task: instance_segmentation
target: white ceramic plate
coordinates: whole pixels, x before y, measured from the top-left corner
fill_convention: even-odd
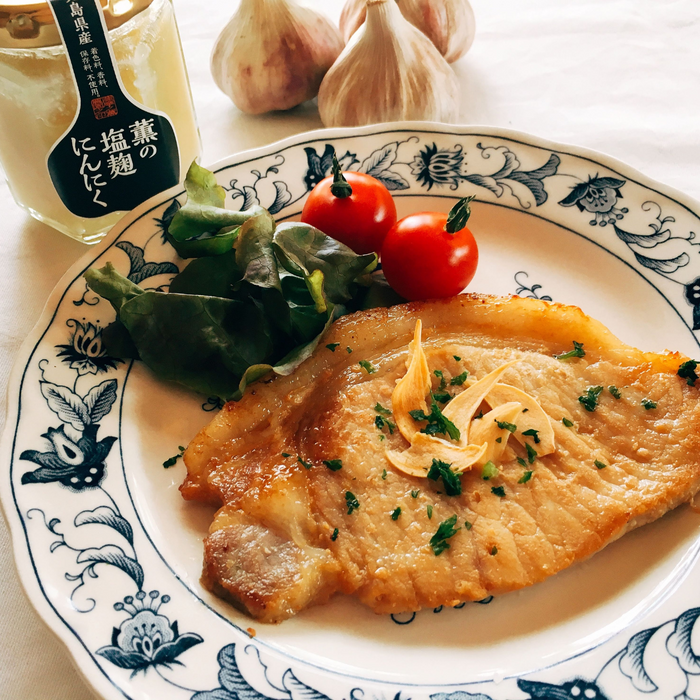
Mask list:
[[[170,192],[141,206],[122,221],[103,244],[89,252],[61,281],[20,355],[10,384],[8,420],[3,442],[2,501],[12,531],[20,576],[39,613],[66,643],[90,685],[104,697],[149,700],[371,699],[466,700],[700,698],[699,517],[686,506],[626,536],[592,558],[537,586],[490,601],[394,617],[376,616],[352,600],[339,597],[278,626],[258,625],[201,589],[201,543],[213,511],[181,500],[177,489],[185,471],[181,463],[167,471],[160,465],[211,419],[216,402],[155,380],[144,367],[106,356],[100,333],[115,313],[87,289],[81,275],[86,268],[109,261],[146,288],[165,287],[183,263],[163,240],[159,219],[178,192]],[[333,147],[345,169],[360,169],[384,181],[396,195],[401,215],[419,209],[447,209],[459,197],[472,192],[478,196],[471,224],[480,245],[481,265],[470,289],[490,293],[527,295],[575,304],[610,327],[622,340],[648,350],[675,349],[697,358],[700,321],[700,259],[695,239],[700,205],[606,156],[499,129],[418,124],[314,132],[222,161],[214,168],[233,209],[258,202],[283,219],[298,216],[308,191],[328,172]]]

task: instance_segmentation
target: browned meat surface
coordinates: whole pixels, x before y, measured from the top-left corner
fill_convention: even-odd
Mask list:
[[[480,599],[531,585],[592,554],[632,528],[650,522],[692,497],[700,486],[700,407],[697,390],[675,374],[684,356],[644,353],[625,345],[576,308],[529,299],[461,296],[448,300],[412,304],[360,313],[339,319],[314,355],[289,377],[258,383],[237,403],[229,403],[192,442],[184,455],[189,474],[181,488],[183,497],[221,505],[205,541],[204,585],[262,621],[280,621],[338,591],[355,595],[378,613],[393,613]],[[485,481],[479,466],[461,476],[462,494],[448,497],[440,481],[403,475],[386,460],[385,449],[405,450],[409,445],[399,432],[377,429],[375,404],[390,408],[395,383],[406,374],[408,349],[417,319],[422,319],[424,349],[436,391],[435,369],[443,371],[450,393],[457,395],[469,384],[450,386],[450,380],[466,370],[476,379],[515,359],[499,381],[525,391],[539,402],[551,421],[556,439],[556,452],[533,460],[531,480],[520,484],[527,455],[522,445],[511,438],[495,479]],[[459,531],[447,541],[450,547],[436,556],[429,543],[440,523],[456,514]],[[594,412],[587,411],[578,399],[591,386],[606,387]],[[585,358],[562,361],[552,356],[571,349],[573,340],[584,343]],[[360,506],[348,515],[347,491],[355,496]],[[342,470],[332,471],[323,460],[342,460]],[[615,399],[606,388],[617,385],[623,398]],[[357,363],[366,359],[377,372],[369,373]],[[648,410],[640,403],[646,398],[658,405]],[[491,492],[502,485],[505,498]],[[565,427],[561,418],[573,421],[574,427]],[[339,343],[334,352],[325,345]]]

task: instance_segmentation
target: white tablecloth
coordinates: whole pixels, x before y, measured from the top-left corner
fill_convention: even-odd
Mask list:
[[[700,4],[693,0],[472,0],[477,20],[477,37],[471,52],[455,65],[462,87],[462,123],[495,125],[534,133],[553,140],[598,149],[627,162],[652,177],[700,199]],[[238,2],[175,0],[204,148],[202,163],[208,164],[234,152],[266,144],[292,134],[322,126],[313,102],[288,113],[252,117],[241,114],[216,88],[209,74],[209,56],[215,37]],[[84,246],[31,219],[15,205],[6,185],[0,184],[1,231],[0,280],[0,395],[4,392],[17,349],[39,316],[46,297],[67,268],[87,250]],[[0,700],[88,700],[93,698],[63,646],[43,624],[24,597],[15,570],[7,531],[0,521]],[[337,20],[343,0],[311,0],[307,3]]]

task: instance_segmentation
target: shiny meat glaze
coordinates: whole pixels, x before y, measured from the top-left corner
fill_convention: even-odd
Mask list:
[[[652,521],[693,496],[700,486],[700,407],[697,390],[675,374],[684,356],[645,353],[625,345],[577,308],[530,299],[464,295],[447,300],[410,304],[354,314],[337,321],[314,355],[291,376],[258,383],[237,403],[230,402],[192,442],[185,453],[188,475],[180,490],[185,498],[221,505],[205,541],[204,585],[262,621],[278,622],[338,591],[354,595],[378,613],[396,613],[480,599],[533,584],[594,553],[633,527]],[[522,360],[504,373],[502,380],[535,396],[553,423],[557,452],[534,461],[531,481],[518,484],[524,470],[515,457],[527,457],[523,448],[511,439],[498,479],[484,481],[479,468],[462,476],[462,496],[441,495],[441,483],[406,476],[392,469],[383,451],[409,447],[397,431],[382,440],[375,422],[377,401],[390,409],[392,390],[405,372],[408,347],[417,318],[422,319],[424,346],[431,370],[442,369],[447,380],[467,370],[477,379],[512,359]],[[461,530],[448,541],[451,548],[436,556],[428,543],[439,524],[456,513]],[[577,399],[589,386],[617,385],[623,394],[617,401],[606,389],[595,412],[588,413]],[[573,339],[584,343],[586,358],[560,362],[552,356],[571,349]],[[360,508],[348,515],[345,495],[349,490],[358,498]],[[322,460],[342,459],[342,470],[331,471]],[[358,361],[368,360],[378,370],[370,375]],[[641,399],[656,401],[657,409],[644,410]],[[506,498],[492,494],[491,486],[504,486]],[[576,424],[570,429],[561,424],[564,416]],[[395,522],[390,515],[399,506],[402,513]],[[312,466],[309,470],[296,460],[298,456]],[[333,353],[325,344],[340,343]],[[609,466],[596,469],[595,459]]]

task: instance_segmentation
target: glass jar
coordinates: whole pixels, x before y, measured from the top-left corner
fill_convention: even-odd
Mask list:
[[[33,216],[72,237],[87,243],[98,242],[125,212],[113,212],[93,219],[76,216],[67,209],[52,183],[47,166],[47,158],[56,141],[67,131],[76,115],[78,96],[66,53],[50,8],[46,2],[0,0],[0,161],[15,200]],[[201,147],[180,40],[170,0],[100,0],[122,83],[127,93],[138,103],[169,116],[174,128],[180,152],[180,182],[193,160],[199,156]]]

